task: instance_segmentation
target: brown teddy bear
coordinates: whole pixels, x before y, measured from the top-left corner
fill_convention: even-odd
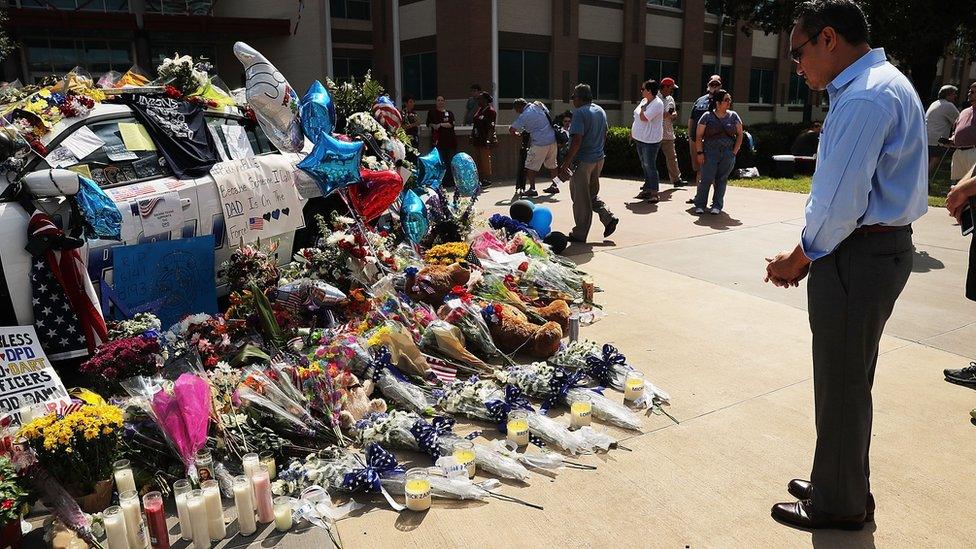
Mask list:
[[[466,285],[471,278],[471,270],[469,264],[464,261],[447,266],[437,265],[428,265],[416,272],[408,271],[405,280],[405,289],[407,294],[411,299],[429,304],[436,307],[442,305],[444,299],[454,286]]]
[[[567,303],[563,300],[558,299],[545,306],[536,308],[528,307],[528,311],[546,320],[555,322],[560,325],[564,333],[569,329],[569,319],[571,312]]]
[[[525,314],[512,306],[504,304],[495,304],[496,316],[488,323],[491,335],[497,347],[505,353],[524,352],[535,358],[542,359],[549,358],[558,351],[563,332],[558,322],[549,321],[542,325],[534,324],[530,322]]]

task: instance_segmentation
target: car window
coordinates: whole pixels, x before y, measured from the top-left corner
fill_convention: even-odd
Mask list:
[[[258,125],[240,119],[221,117],[207,117],[207,123],[219,148],[222,159],[234,159],[235,155],[246,154],[249,149],[251,155],[258,155],[276,152],[264,133]],[[243,127],[248,143],[248,149],[232,150],[228,140],[228,134],[233,139],[236,130],[223,129],[226,127],[231,128]]]
[[[107,121],[93,122],[86,125],[104,144],[83,158],[62,166],[87,176],[103,188],[132,181],[173,175],[143,125],[132,117]],[[47,162],[41,162],[39,169],[51,168]],[[79,131],[81,127],[76,127],[71,132]]]

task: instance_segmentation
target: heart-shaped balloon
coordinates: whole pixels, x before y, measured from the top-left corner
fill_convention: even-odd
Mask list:
[[[301,100],[300,111],[301,124],[305,134],[314,143],[318,143],[322,136],[331,134],[335,126],[336,119],[335,106],[327,89],[316,79]]]
[[[345,142],[334,138],[330,135],[322,135],[308,156],[300,162],[297,166],[315,179],[322,192],[323,196],[328,196],[334,191],[359,181],[360,177],[359,166],[363,146],[363,142]]]
[[[348,199],[352,208],[367,222],[371,221],[387,210],[400,194],[403,187],[403,179],[398,172],[391,170],[376,170],[360,169],[361,182],[348,188]]]
[[[418,171],[417,186],[422,189],[427,188],[438,189],[445,174],[447,166],[442,161],[438,150],[435,148],[425,155],[418,158]]]
[[[403,193],[401,209],[401,223],[406,237],[414,244],[419,244],[427,233],[429,226],[425,204],[417,194],[412,190],[408,190]]]

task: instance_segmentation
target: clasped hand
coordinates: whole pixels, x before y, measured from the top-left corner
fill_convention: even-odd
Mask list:
[[[764,282],[771,283],[778,287],[788,288],[798,286],[800,281],[808,274],[810,263],[798,245],[792,252],[786,251],[781,252],[772,258],[766,258],[767,264]]]

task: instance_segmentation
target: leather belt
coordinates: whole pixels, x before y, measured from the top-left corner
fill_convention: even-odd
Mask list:
[[[908,229],[912,225],[896,226],[880,225],[876,224],[874,225],[867,225],[858,227],[852,232],[855,234],[864,234],[887,233]]]

